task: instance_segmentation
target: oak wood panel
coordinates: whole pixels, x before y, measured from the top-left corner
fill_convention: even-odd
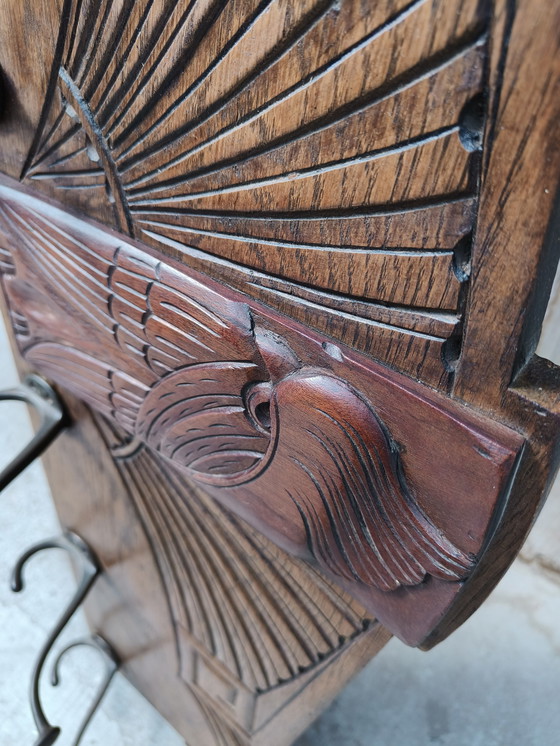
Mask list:
[[[503,393],[534,352],[559,257],[557,196],[560,170],[560,141],[558,87],[560,72],[558,26],[560,15],[559,3],[541,4],[500,2],[497,6],[493,52],[498,79],[492,93],[493,118],[489,120],[487,137],[490,141],[483,173],[483,187],[475,241],[469,311],[465,332],[464,349],[458,368],[454,388],[454,394],[485,408],[499,410]]]
[[[465,595],[455,608],[451,628],[459,625],[473,610],[472,602],[481,603],[511,563],[510,547],[523,543],[550,488],[557,466],[558,448],[557,425],[560,406],[558,368],[534,355],[560,252],[558,237],[558,183],[560,146],[558,120],[558,24],[560,8],[556,2],[539,4],[497,2],[492,27],[492,71],[488,120],[479,217],[474,244],[471,288],[462,353],[458,361],[453,394],[505,421],[519,420],[528,434],[530,445],[520,466],[510,499],[510,510],[501,518],[493,545],[465,587]]]
[[[282,0],[177,3],[122,0],[116,2],[67,0],[60,8],[52,1],[50,14],[60,25],[48,84],[29,76],[37,99],[45,99],[34,137],[17,173],[27,183],[133,235],[308,324],[436,386],[449,385],[460,339],[471,237],[477,211],[481,104],[487,49],[488,3],[432,0],[386,1],[373,4],[311,0],[295,4]]]

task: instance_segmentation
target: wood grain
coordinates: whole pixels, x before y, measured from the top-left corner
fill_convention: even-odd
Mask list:
[[[512,561],[511,547],[522,545],[550,489],[558,463],[558,418],[560,407],[558,368],[534,355],[559,257],[558,220],[559,129],[558,124],[558,33],[559,7],[555,2],[532,5],[500,2],[496,7],[492,30],[493,38],[491,105],[493,115],[488,121],[486,139],[490,146],[486,151],[478,225],[475,239],[470,301],[462,352],[457,366],[453,394],[507,423],[516,421],[528,435],[530,445],[523,458],[509,499],[510,509],[502,517],[487,555],[466,585],[463,596],[450,619],[443,624],[443,636],[460,624],[495,586]],[[434,643],[442,638],[435,633],[431,638]]]
[[[492,140],[483,177],[484,185],[476,234],[469,313],[465,331],[464,351],[457,371],[454,394],[483,408],[499,409],[502,395],[531,357],[536,346],[559,255],[556,199],[560,169],[560,131],[558,127],[558,83],[560,72],[557,26],[560,19],[560,9],[556,3],[531,5],[500,2],[496,20],[495,56],[500,60],[501,82],[493,92],[494,121],[489,124],[488,137]]]
[[[117,2],[67,0],[60,14],[53,1],[50,18],[61,20],[48,83],[36,87],[36,98],[45,97],[33,140],[16,174],[32,186],[177,257],[324,332],[437,386],[450,383],[450,364],[462,325],[467,265],[478,200],[479,146],[471,113],[483,89],[487,41],[484,3],[432,0],[385,0],[372,7],[355,2],[265,0],[246,2]],[[423,36],[416,29],[430,26],[434,31]]]

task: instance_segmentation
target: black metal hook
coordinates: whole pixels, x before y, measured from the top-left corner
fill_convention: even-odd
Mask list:
[[[101,682],[96,695],[83,720],[77,735],[72,746],[79,746],[83,736],[89,724],[104,696],[110,684],[112,679],[119,667],[119,661],[115,653],[109,644],[100,635],[93,635],[88,637],[78,639],[69,644],[63,650],[59,652],[53,664],[51,675],[51,682],[53,686],[57,686],[60,682],[60,664],[61,660],[68,651],[79,646],[86,646],[91,647],[102,654],[103,659],[105,662],[105,675]]]
[[[81,604],[89,591],[100,571],[100,567],[97,559],[86,543],[78,535],[66,531],[62,536],[41,542],[30,547],[18,560],[13,571],[11,585],[13,592],[19,592],[24,588],[23,575],[23,570],[29,559],[36,554],[44,550],[54,548],[63,549],[80,562],[81,574],[79,583],[74,595],[41,649],[33,670],[30,692],[30,701],[33,717],[39,734],[34,746],[51,746],[56,740],[60,734],[60,728],[50,724],[43,710],[40,699],[39,684],[44,665],[48,655],[59,636]]]
[[[35,408],[41,418],[41,422],[37,431],[32,439],[8,465],[0,473],[0,492],[12,481],[36,458],[46,449],[63,428],[65,424],[65,413],[57,394],[45,380],[33,374],[26,377],[21,385],[0,392],[0,401],[22,401]]]

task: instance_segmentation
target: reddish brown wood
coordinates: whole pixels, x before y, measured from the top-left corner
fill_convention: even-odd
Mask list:
[[[514,431],[475,416],[466,409],[320,337],[196,273],[189,273],[152,251],[145,251],[102,228],[81,222],[5,182],[0,187],[1,227],[10,241],[12,269],[4,281],[8,300],[17,315],[18,343],[26,359],[145,444],[291,553],[312,560],[349,590],[397,634],[415,645],[421,642],[475,566],[496,515],[501,511],[524,440]],[[448,473],[456,477],[452,488],[447,482]],[[402,596],[398,588],[416,589]]]
[[[191,744],[209,746],[289,746],[345,685],[390,639],[390,633],[356,601],[307,562],[293,558],[199,490],[149,450],[129,442],[125,432],[90,411],[67,391],[61,391],[71,424],[43,456],[62,526],[79,532],[100,557],[103,571],[84,606],[90,625],[118,650],[124,674]],[[22,375],[29,370],[23,357],[16,357]]]

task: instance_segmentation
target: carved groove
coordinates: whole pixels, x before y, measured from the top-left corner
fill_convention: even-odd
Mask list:
[[[142,448],[131,457],[114,459],[151,540],[167,592],[172,618],[245,685],[257,691],[265,691],[298,676],[364,630],[364,622],[358,606],[309,566],[284,556],[282,563],[277,561],[281,553],[262,536],[231,516],[217,504],[191,489],[172,468],[164,467],[157,456]],[[101,430],[113,449],[124,436],[100,421]],[[177,631],[177,644],[181,656],[181,637]],[[306,588],[314,590],[307,596]]]
[[[303,321],[382,357],[393,354],[384,339],[397,339],[410,351],[401,366],[438,384],[450,376],[442,360],[443,343],[456,332],[454,326],[440,328],[440,334],[418,337],[401,328],[399,309],[409,309],[427,327],[433,312],[464,313],[459,301],[461,280],[455,273],[451,251],[460,239],[471,234],[477,207],[478,160],[458,138],[466,105],[482,91],[486,42],[482,10],[474,0],[462,4],[428,0],[383,2],[365,10],[352,1],[307,0],[289,8],[282,0],[252,0],[246,4],[190,2],[178,9],[174,3],[139,0],[113,8],[101,0],[68,0],[63,15],[52,79],[42,117],[23,173],[42,189],[67,190],[69,200],[104,221],[114,211],[116,225],[154,244],[172,246],[199,267],[283,310],[288,306]],[[377,304],[384,304],[384,334],[372,336],[367,323]],[[427,20],[443,32],[420,44],[414,30]],[[355,303],[353,312],[341,318],[329,290],[339,294],[345,304]],[[251,279],[256,269],[277,291],[255,286]],[[340,78],[356,82],[340,87]],[[92,155],[103,169],[92,168]],[[389,278],[403,278],[394,288]],[[303,297],[313,290],[313,304]]]

